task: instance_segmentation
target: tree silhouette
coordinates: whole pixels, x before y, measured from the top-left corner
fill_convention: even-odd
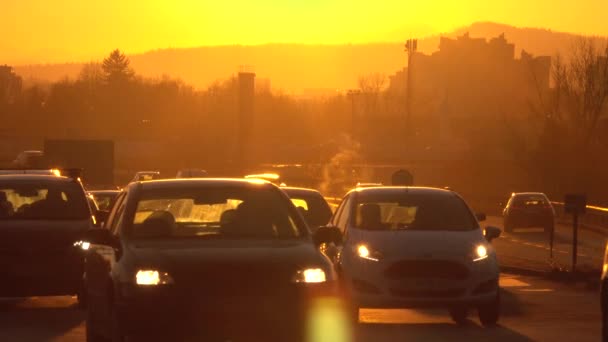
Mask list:
[[[102,67],[107,84],[118,84],[127,82],[133,79],[134,75],[134,72],[130,66],[130,61],[127,56],[118,49],[112,51],[108,57],[103,60]]]

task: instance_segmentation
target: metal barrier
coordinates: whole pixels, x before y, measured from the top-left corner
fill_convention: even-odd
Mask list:
[[[579,224],[583,227],[600,231],[608,233],[608,208],[599,207],[597,206],[587,205],[585,214],[579,216]],[[560,222],[565,223],[572,223],[572,216],[565,213],[564,208],[564,202],[551,202],[555,209],[556,213],[556,217]]]

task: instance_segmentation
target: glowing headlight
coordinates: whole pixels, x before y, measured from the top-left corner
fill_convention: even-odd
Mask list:
[[[364,259],[374,261],[379,261],[379,257],[378,253],[372,253],[366,245],[359,245],[356,250],[358,256]]]
[[[488,252],[486,247],[482,245],[480,245],[475,249],[474,260],[472,261],[479,261],[487,258],[488,256]]]
[[[297,272],[293,280],[294,282],[299,283],[321,283],[326,281],[326,274],[322,269],[318,268],[311,268],[309,269],[305,269]]]
[[[78,247],[83,250],[85,251],[89,249],[90,247],[90,243],[86,241],[77,241],[73,243],[74,248],[75,247]]]
[[[160,272],[156,270],[139,270],[136,275],[136,281],[137,285],[141,285],[145,286],[156,285],[172,284],[173,280],[168,273],[164,272]]]

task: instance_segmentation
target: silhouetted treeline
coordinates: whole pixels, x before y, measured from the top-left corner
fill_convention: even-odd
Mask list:
[[[357,90],[314,98],[299,98],[265,87],[256,89],[251,159],[261,163],[309,163],[329,165],[323,172],[322,184],[340,181],[345,184],[354,181],[376,181],[374,170],[352,172],[351,168],[363,164],[405,165],[414,171],[418,184],[452,187],[465,194],[500,196],[511,191],[539,190],[549,192],[555,199],[570,191],[588,192],[594,203],[608,203],[608,152],[608,59],[605,51],[589,40],[579,42],[572,55],[554,61],[551,89],[525,94],[516,99],[500,93],[489,99],[459,88],[466,98],[432,87],[414,89],[413,124],[407,136],[403,123],[405,112],[405,89],[390,87],[387,77],[381,74],[360,75]],[[117,168],[126,170],[198,167],[212,169],[231,164],[235,157],[238,127],[237,117],[238,85],[236,76],[218,82],[200,91],[179,80],[168,77],[153,79],[137,76],[124,54],[116,50],[100,63],[85,64],[77,78],[49,84],[24,84],[8,65],[0,68],[0,139],[5,142],[20,141],[14,149],[36,148],[44,138],[113,139],[117,147]],[[460,83],[480,82],[469,89],[478,89],[492,85],[481,80],[467,79]],[[16,150],[0,149],[1,158],[12,158]],[[464,109],[463,103],[476,109],[475,116]],[[506,107],[503,103],[524,104]]]

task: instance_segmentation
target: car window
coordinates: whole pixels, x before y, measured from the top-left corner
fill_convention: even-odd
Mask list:
[[[332,215],[331,209],[323,197],[315,193],[308,195],[300,196],[292,194],[291,193],[290,198],[293,204],[302,211],[310,227],[314,228],[325,225],[328,223]]]
[[[80,220],[90,218],[90,211],[88,201],[83,189],[78,183],[72,182],[61,182],[28,180],[26,181],[3,181],[0,185],[0,220]]]
[[[539,207],[548,206],[549,204],[545,196],[541,195],[529,195],[525,196],[518,196],[514,197],[513,202],[512,204],[516,206],[535,207]]]
[[[306,234],[307,230],[301,221],[294,206],[275,189],[247,188],[242,187],[234,187],[199,189],[185,188],[152,190],[142,193],[132,220],[131,236],[135,239],[164,238],[220,238],[255,239],[295,238]]]
[[[339,218],[336,226],[343,232],[346,230],[349,219],[351,215],[352,205],[352,200],[353,196],[352,195],[344,201],[344,208]]]
[[[346,199],[343,199],[332,217],[330,222],[331,224],[332,225],[337,227],[338,223],[339,220],[341,215],[344,210]]]
[[[106,221],[105,228],[111,230],[116,217],[117,217],[117,213],[120,206],[121,207],[122,203],[126,197],[126,193],[121,193],[116,199],[115,205],[112,208],[110,212]]]
[[[378,195],[362,197],[356,204],[355,223],[356,228],[367,230],[440,230],[455,231],[470,230],[479,228],[478,224],[465,202],[460,197],[432,194],[394,194]]]
[[[94,194],[93,196],[100,210],[109,210],[112,203],[112,201],[115,197],[115,195],[113,194],[105,194],[99,193],[101,194]]]

